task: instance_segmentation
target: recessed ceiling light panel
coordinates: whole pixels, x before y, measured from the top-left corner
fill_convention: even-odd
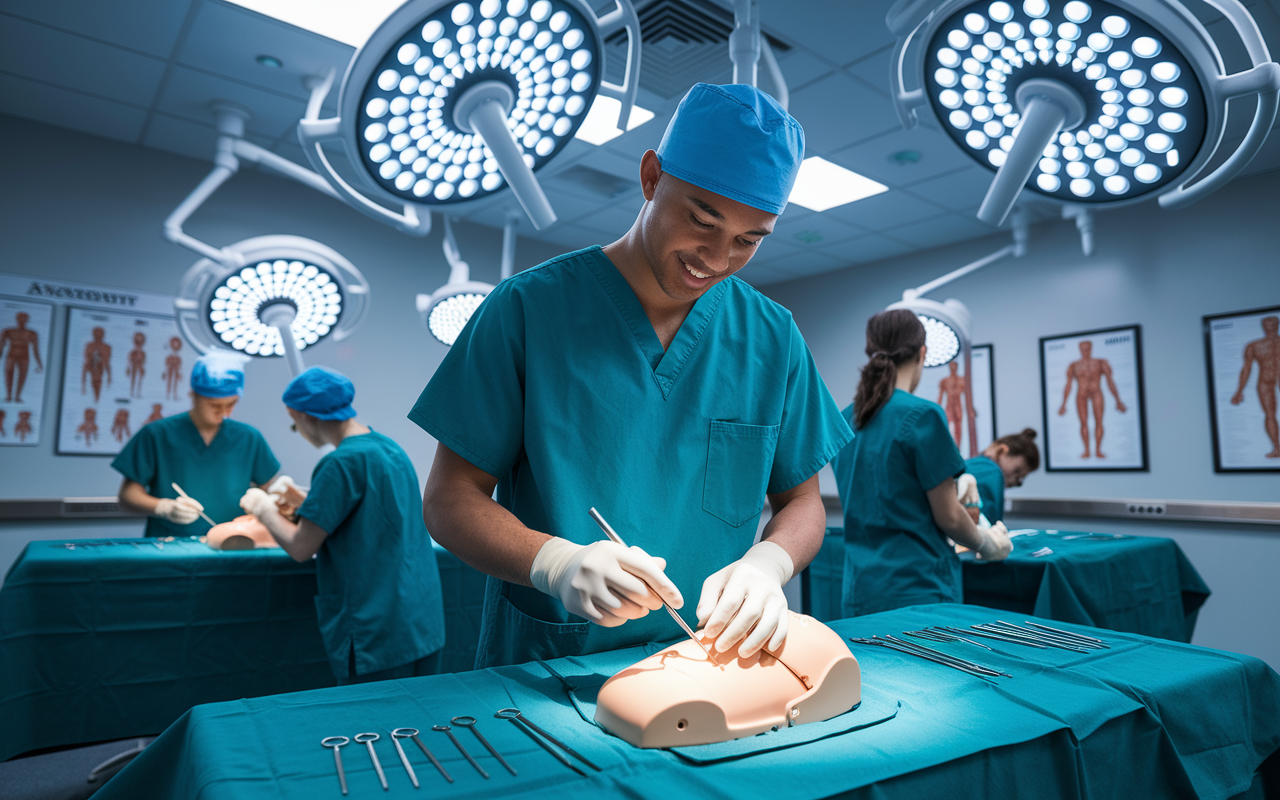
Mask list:
[[[866,177],[817,156],[812,156],[803,160],[788,201],[809,209],[820,212],[887,191],[888,187]]]

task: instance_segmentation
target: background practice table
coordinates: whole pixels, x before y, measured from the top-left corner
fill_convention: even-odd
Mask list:
[[[0,760],[38,748],[159,733],[193,705],[335,685],[319,634],[314,602],[316,583],[314,562],[299,564],[279,549],[218,552],[195,540],[126,539],[31,542],[9,571],[0,595]],[[474,664],[485,577],[436,547],[446,613],[446,640],[442,671],[470,670]]]
[[[1261,794],[1254,772],[1280,745],[1280,676],[1259,659],[1136,635],[1075,628],[1106,640],[1112,648],[1083,654],[1061,650],[1038,650],[993,642],[999,654],[957,642],[938,647],[1012,673],[993,682],[882,648],[853,646],[863,670],[863,707],[828,722],[797,726],[723,745],[674,751],[637,749],[593,726],[568,699],[566,680],[583,703],[606,677],[653,651],[657,645],[524,665],[200,706],[187,713],[101,790],[99,798],[340,799],[332,753],[319,745],[322,737],[377,730],[383,738],[374,745],[391,790],[379,787],[366,749],[353,743],[341,751],[352,797],[519,797],[596,800],[602,797],[806,800],[823,797],[920,798],[1230,797],[1249,790]],[[871,636],[937,625],[962,626],[992,620],[1003,613],[975,606],[937,605],[908,608],[831,623],[841,636]],[[570,772],[494,711],[512,705],[603,768],[582,777]],[[492,777],[485,781],[433,726],[459,715],[474,715],[485,736],[520,773],[512,777],[464,730],[457,735]],[[411,741],[404,745],[423,788],[412,788],[387,733],[399,726],[414,726],[456,781],[447,785]],[[858,728],[859,714],[870,707],[897,711],[884,720]]]
[[[1039,617],[1190,643],[1199,610],[1211,592],[1173,539],[1065,531],[1037,531],[1015,537],[1013,553],[1004,562],[988,563],[975,560],[972,554],[962,554],[965,602]],[[843,528],[829,528],[822,549],[808,569],[802,588],[810,614],[824,621],[840,618],[844,565]],[[1048,555],[1034,556],[1045,547],[1053,551]]]

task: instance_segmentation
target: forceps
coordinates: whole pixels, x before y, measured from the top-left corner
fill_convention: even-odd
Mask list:
[[[459,716],[451,719],[451,724],[464,727],[469,728],[484,747],[514,776],[518,775],[517,771],[507,762],[479,731],[476,726],[477,721],[474,717],[468,716]]]
[[[391,733],[393,739],[412,738],[425,755],[449,783],[455,782],[452,777],[434,755],[420,739],[418,729],[408,727],[396,728]]]
[[[322,739],[321,745],[326,748],[333,749],[336,770],[339,778],[342,793],[345,797],[348,793],[348,788],[345,776],[343,765],[339,751],[341,747],[347,745],[350,740],[344,736],[333,736]]]
[[[378,777],[384,791],[390,789],[384,772],[372,743],[376,741],[381,737],[376,733],[359,733],[354,738],[355,742],[365,744]]]
[[[512,720],[518,724],[522,724],[535,733],[539,735],[596,771],[602,771],[602,768],[598,766],[569,746],[553,736],[523,715],[519,709],[513,708],[505,708],[495,713],[495,717]]]

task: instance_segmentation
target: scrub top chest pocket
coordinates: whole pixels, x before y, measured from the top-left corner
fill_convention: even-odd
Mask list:
[[[737,528],[756,516],[761,511],[778,437],[779,425],[764,426],[722,421],[711,421],[710,429],[706,479],[704,487],[703,510]]]

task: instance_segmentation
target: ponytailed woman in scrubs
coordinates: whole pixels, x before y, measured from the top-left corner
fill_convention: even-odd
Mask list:
[[[911,394],[920,381],[926,352],[926,331],[914,312],[898,309],[878,313],[867,322],[866,351],[871,360],[863,369],[853,404],[842,411],[855,429],[855,438],[833,461],[845,515],[845,572],[843,610],[845,616],[863,615],[918,604],[963,601],[961,565],[946,537],[976,551],[982,560],[1002,560],[1013,549],[1002,522],[987,529],[977,527],[957,497],[956,478],[965,472],[965,464],[947,427],[942,407]]]
[[[1039,449],[1035,442],[1036,430],[1027,428],[1019,433],[1000,437],[985,448],[981,455],[965,460],[966,472],[974,477],[982,516],[992,523],[1002,520],[1004,508],[1004,489],[1020,487],[1028,474],[1038,469],[1040,461]]]

